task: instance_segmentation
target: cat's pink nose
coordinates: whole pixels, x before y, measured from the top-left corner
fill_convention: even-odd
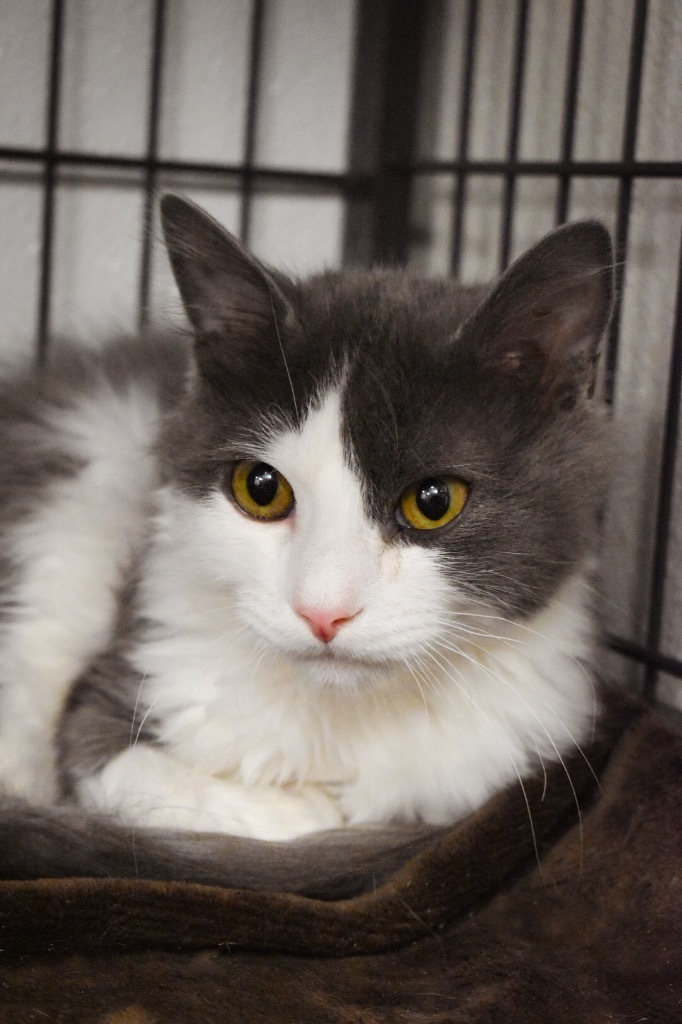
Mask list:
[[[343,625],[353,619],[357,613],[342,609],[311,608],[300,606],[296,606],[295,610],[300,617],[306,620],[311,631],[316,638],[324,643],[329,643],[337,634]]]

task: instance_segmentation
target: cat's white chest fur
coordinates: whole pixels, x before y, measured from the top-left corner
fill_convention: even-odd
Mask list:
[[[114,806],[143,823],[221,830],[274,839],[341,824],[420,818],[432,822],[448,822],[481,804],[492,793],[548,760],[555,760],[586,736],[593,710],[590,681],[581,664],[592,642],[586,583],[576,574],[539,615],[521,625],[469,605],[446,578],[435,549],[384,540],[365,514],[360,484],[343,451],[338,393],[331,390],[298,430],[260,439],[252,455],[276,466],[289,480],[296,496],[296,512],[281,522],[258,522],[242,514],[219,489],[200,501],[170,487],[161,492],[156,534],[141,591],[142,612],[152,623],[131,657],[141,676],[139,715],[154,722],[159,748],[134,743],[82,788],[82,798],[97,806]],[[315,621],[340,620],[333,637],[320,638]]]

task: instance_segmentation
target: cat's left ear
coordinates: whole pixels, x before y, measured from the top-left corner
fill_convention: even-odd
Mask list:
[[[259,353],[268,355],[268,338],[280,339],[279,332],[296,319],[293,310],[273,274],[242,246],[240,242],[204,211],[190,201],[173,194],[165,194],[160,203],[162,227],[173,272],[188,316],[195,331],[197,361],[204,376],[211,377],[224,371],[226,365],[235,366],[241,355],[248,359]]]
[[[610,317],[613,303],[613,256],[609,234],[598,221],[582,221],[557,229],[520,257],[504,274],[491,294],[476,311],[468,326],[474,331],[479,345],[490,352],[499,369],[520,377],[532,368],[539,372],[546,397],[569,396],[578,387],[592,391],[600,342]]]

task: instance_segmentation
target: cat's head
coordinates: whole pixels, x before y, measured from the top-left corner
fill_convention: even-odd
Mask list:
[[[612,255],[607,231],[595,221],[559,228],[519,259],[493,287],[463,288],[447,280],[419,280],[397,269],[332,273],[297,282],[266,268],[206,214],[175,195],[162,200],[163,225],[173,270],[195,335],[196,375],[185,405],[170,427],[166,446],[168,470],[194,524],[199,561],[230,593],[246,626],[264,642],[343,682],[344,662],[370,665],[405,658],[456,615],[486,614],[521,622],[547,605],[593,550],[605,467],[603,416],[592,394],[597,351],[612,304]]]

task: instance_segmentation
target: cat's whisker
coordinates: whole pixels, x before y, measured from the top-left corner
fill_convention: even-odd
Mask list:
[[[284,347],[281,334],[273,297],[271,290],[268,290],[268,296],[279,347],[290,388],[296,418],[297,422],[299,418],[299,410],[292,378]]]
[[[134,733],[134,728],[142,692],[148,674],[145,671],[141,676],[137,689],[135,702],[131,719],[131,724],[129,740],[129,746],[132,747],[137,743],[133,741]]]
[[[592,715],[591,736],[595,735],[597,712],[597,702],[596,689],[593,675],[587,668],[581,659],[569,652],[565,656],[578,668],[591,690],[592,696]],[[552,639],[545,633],[524,623],[515,621],[501,616],[493,616],[490,618],[499,619],[516,629],[520,629],[532,635],[532,638],[544,640],[551,644]],[[596,783],[600,785],[599,780],[596,774],[579,743],[563,721],[559,720],[576,748],[582,756]],[[489,656],[498,662],[502,661],[501,656],[487,646],[479,645],[467,639],[471,646],[484,651]],[[536,694],[548,709],[556,715],[554,707],[541,693]],[[494,639],[500,638],[490,635]],[[487,638],[488,634],[482,633]]]
[[[582,868],[583,842],[583,830],[582,813],[577,792],[567,765],[556,743],[549,730],[540,718],[536,710],[502,674],[494,671],[488,666],[473,659],[458,647],[440,639],[436,641],[440,648],[456,654],[476,665],[491,679],[501,684],[516,697],[539,725],[550,744],[559,763],[563,770],[572,794],[578,817],[581,857],[581,870]],[[569,737],[575,742],[565,724],[552,708],[552,713]],[[590,770],[594,773],[582,750],[578,747]],[[542,762],[544,772],[544,762]]]
[[[533,848],[536,862],[541,873],[542,865],[540,858],[536,832],[529,798],[522,774],[510,749],[503,741],[502,746],[506,753],[519,785],[525,807],[530,829]],[[490,723],[490,719],[473,699],[464,686],[460,684],[450,675],[444,662],[432,653],[433,658],[449,678],[474,705],[485,720]],[[539,760],[543,781],[541,800],[545,797],[547,786],[547,775],[545,763],[536,745],[534,744],[536,754]],[[457,672],[463,679],[463,673]]]
[[[469,641],[469,637],[475,637],[486,640],[495,641],[506,645],[510,647],[524,647],[529,645],[530,641],[516,637],[506,636],[502,634],[492,633],[484,629],[478,629],[464,625],[446,618],[433,619],[435,626],[440,626],[445,627],[461,636],[465,642],[471,642],[475,647],[474,640]]]
[[[470,661],[482,668],[486,668],[476,660],[472,660],[463,652],[460,649],[453,646],[449,646],[437,639],[432,642],[431,646],[432,654],[436,652],[438,648],[443,648],[459,655],[465,660]],[[544,760],[535,741],[533,745],[539,761],[543,775],[543,795],[546,790],[547,780],[546,770]],[[449,661],[444,660],[441,655],[441,665],[446,672],[450,669],[455,670],[463,681],[465,677],[463,671]],[[516,689],[510,686],[516,696]],[[542,725],[538,718],[538,724]],[[498,681],[505,681],[501,679]]]
[[[444,674],[458,689],[474,708],[483,720],[490,725],[492,720],[483,710],[464,685],[459,682],[452,674],[451,669],[462,677],[461,673],[456,667],[444,662],[433,649],[431,645],[423,645],[422,652],[433,661],[439,671]],[[537,839],[530,803],[522,776],[517,766],[516,761],[507,744],[502,740],[501,745],[507,756],[518,781],[526,808],[536,861],[540,870],[542,870]],[[439,688],[442,693],[447,696],[447,691],[441,681]],[[544,763],[541,758],[541,763],[544,771]]]
[[[446,624],[454,623],[455,625],[459,617],[471,617],[480,618],[482,621],[487,620],[498,621],[510,626],[515,630],[521,631],[529,635],[530,640],[537,639],[546,641],[551,644],[553,640],[552,636],[520,620],[512,619],[506,616],[497,614],[491,615],[474,612],[462,612],[454,611],[455,620],[445,618]]]
[[[416,684],[419,690],[427,717],[430,717],[430,709],[419,677],[415,669],[407,659],[403,657],[402,662],[410,673]]]
[[[255,678],[258,670],[266,657],[269,657],[271,665],[276,663],[276,653],[272,647],[264,640],[254,649],[254,653],[251,669],[251,683]]]
[[[139,724],[132,746],[136,747],[139,741],[144,726],[151,714],[154,708],[161,698],[161,693],[159,693],[149,704]]]
[[[581,745],[565,722],[559,715],[553,704],[539,691],[534,694],[559,723],[582,758],[596,785],[601,791],[601,784],[598,776]],[[569,656],[569,660],[573,661],[583,673],[586,681],[591,688],[592,696],[592,716],[591,732],[593,741],[596,727],[597,703],[594,681],[591,675],[578,659]],[[502,662],[501,658],[493,652],[489,652],[494,661]]]

